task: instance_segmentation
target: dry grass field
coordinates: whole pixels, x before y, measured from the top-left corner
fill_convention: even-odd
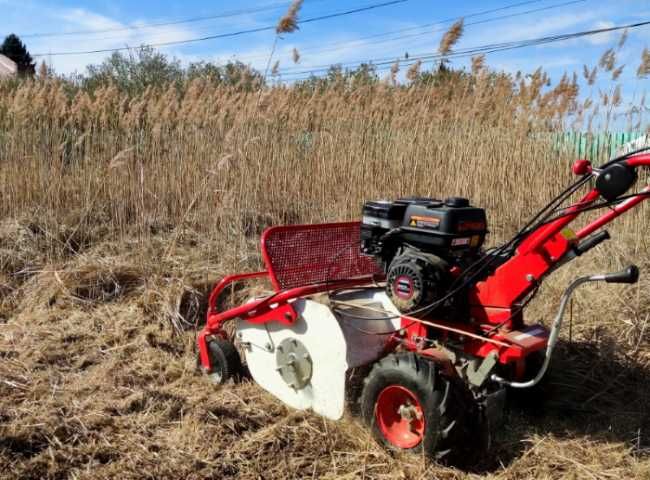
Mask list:
[[[574,302],[571,340],[566,329],[551,379],[552,393],[543,409],[510,408],[504,427],[484,461],[468,472],[428,463],[421,457],[391,455],[376,445],[353,413],[339,423],[287,408],[250,382],[215,390],[196,370],[195,335],[203,319],[207,290],[223,274],[260,268],[258,235],[267,225],[357,218],[364,199],[417,195],[464,195],[488,210],[492,245],[503,240],[570,180],[571,154],[554,146],[552,134],[574,126],[582,128],[620,107],[614,83],[610,94],[584,103],[570,75],[550,85],[542,70],[527,76],[494,75],[477,60],[472,72],[433,84],[404,86],[332,84],[321,90],[276,87],[253,92],[196,81],[130,96],[108,85],[90,94],[53,78],[0,86],[0,478],[205,478],[278,479],[301,478],[402,478],[615,479],[650,478],[650,258],[647,235],[650,213],[647,205],[620,219],[611,230],[613,239],[550,278],[528,311],[529,319],[547,321],[557,307],[561,290],[579,273],[607,271],[635,261],[643,270],[643,280],[635,286],[597,286],[581,289]],[[603,64],[597,73],[608,78],[617,67]]]

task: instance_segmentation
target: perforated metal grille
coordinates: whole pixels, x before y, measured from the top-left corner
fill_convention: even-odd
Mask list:
[[[270,228],[263,234],[262,247],[265,261],[272,280],[276,288],[282,289],[381,274],[379,267],[372,258],[361,254],[360,249],[360,222],[283,226]]]

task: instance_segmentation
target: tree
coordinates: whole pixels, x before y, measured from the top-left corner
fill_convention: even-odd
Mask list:
[[[303,90],[312,91],[323,91],[333,87],[352,90],[360,87],[376,85],[379,81],[375,66],[371,63],[363,63],[353,69],[345,69],[340,65],[332,65],[328,70],[324,76],[318,76],[312,75],[305,79],[296,81],[295,86]]]
[[[190,63],[186,70],[186,78],[189,80],[200,78],[207,80],[215,84],[221,84],[236,87],[242,90],[250,91],[259,89],[264,83],[263,75],[259,72],[251,67],[239,61],[230,61],[224,65],[217,65],[213,63],[201,61]]]
[[[112,84],[116,85],[120,90],[135,94],[142,93],[148,86],[157,87],[162,87],[172,83],[180,83],[183,78],[183,70],[178,59],[169,59],[163,54],[150,47],[144,46],[130,51],[126,54],[115,52],[100,64],[88,66],[83,81],[84,87],[91,90],[103,85]]]
[[[215,84],[234,86],[240,89],[249,91],[259,89],[263,84],[263,76],[251,67],[240,62],[230,62],[222,66],[207,62],[193,62],[184,70],[179,60],[173,57],[169,57],[146,45],[137,49],[129,50],[127,54],[115,52],[100,64],[87,66],[85,75],[80,75],[80,80],[84,88],[91,91],[109,84],[114,85],[122,91],[135,95],[144,91],[147,87],[162,88],[174,83],[180,88],[185,80],[192,80],[196,78],[202,78]]]
[[[4,40],[4,41],[0,47],[0,54],[1,54],[9,58],[17,64],[18,73],[21,75],[32,76],[35,74],[35,64],[31,56],[22,41],[14,34],[9,34]]]

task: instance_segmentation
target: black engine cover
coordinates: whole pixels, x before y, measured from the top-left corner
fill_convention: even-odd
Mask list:
[[[396,251],[398,247],[404,244],[410,244],[421,250],[435,254],[444,259],[453,254],[464,254],[478,251],[484,242],[487,231],[486,212],[480,208],[472,207],[466,198],[452,197],[444,201],[428,198],[409,198],[392,201],[369,201],[364,204],[361,231],[362,249],[368,254],[379,254],[378,249],[387,249],[382,254],[385,258],[387,253],[392,259],[391,250]],[[399,232],[388,241],[383,242],[379,240],[385,233],[398,228]]]
[[[386,274],[386,292],[401,313],[429,315],[435,310],[437,315],[453,314],[459,305],[453,297],[442,302],[437,302],[447,295],[453,282],[452,268],[462,269],[464,265],[471,264],[478,255],[488,231],[485,210],[473,207],[467,199],[458,197],[449,198],[443,201],[430,198],[413,197],[392,201],[369,201],[364,204],[360,235],[361,250],[364,254],[373,256]]]
[[[425,308],[443,297],[449,285],[449,264],[435,255],[421,252],[411,249],[406,249],[394,258],[388,268],[386,290],[394,305],[403,313],[410,313]]]

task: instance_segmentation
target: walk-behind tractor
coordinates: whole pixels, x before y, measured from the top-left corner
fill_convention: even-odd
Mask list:
[[[250,376],[262,387],[295,409],[310,409],[330,419],[340,419],[349,400],[350,372],[368,372],[356,401],[363,418],[379,442],[392,449],[423,452],[435,459],[458,457],[497,421],[508,391],[536,386],[546,372],[559,334],[565,308],[575,288],[586,282],[635,283],[640,272],[633,265],[620,272],[578,278],[566,289],[550,331],[542,324],[526,325],[522,312],[548,274],[610,238],[601,228],[650,196],[650,186],[630,194],[641,167],[650,167],[650,153],[644,149],[616,158],[597,169],[584,159],[576,162],[572,169],[579,179],[558,195],[505,244],[489,249],[482,248],[488,231],[485,212],[463,198],[409,198],[393,201],[368,201],[363,207],[362,222],[278,226],[267,229],[260,240],[266,271],[231,275],[220,281],[210,295],[207,324],[198,337],[199,363],[217,385],[239,375],[243,367],[239,351],[243,351]],[[268,278],[275,291],[227,311],[218,311],[219,296],[231,283]],[[604,208],[606,213],[576,231],[567,228],[581,214]],[[591,190],[576,203],[565,205],[582,186]],[[234,319],[234,328],[225,328]]]

